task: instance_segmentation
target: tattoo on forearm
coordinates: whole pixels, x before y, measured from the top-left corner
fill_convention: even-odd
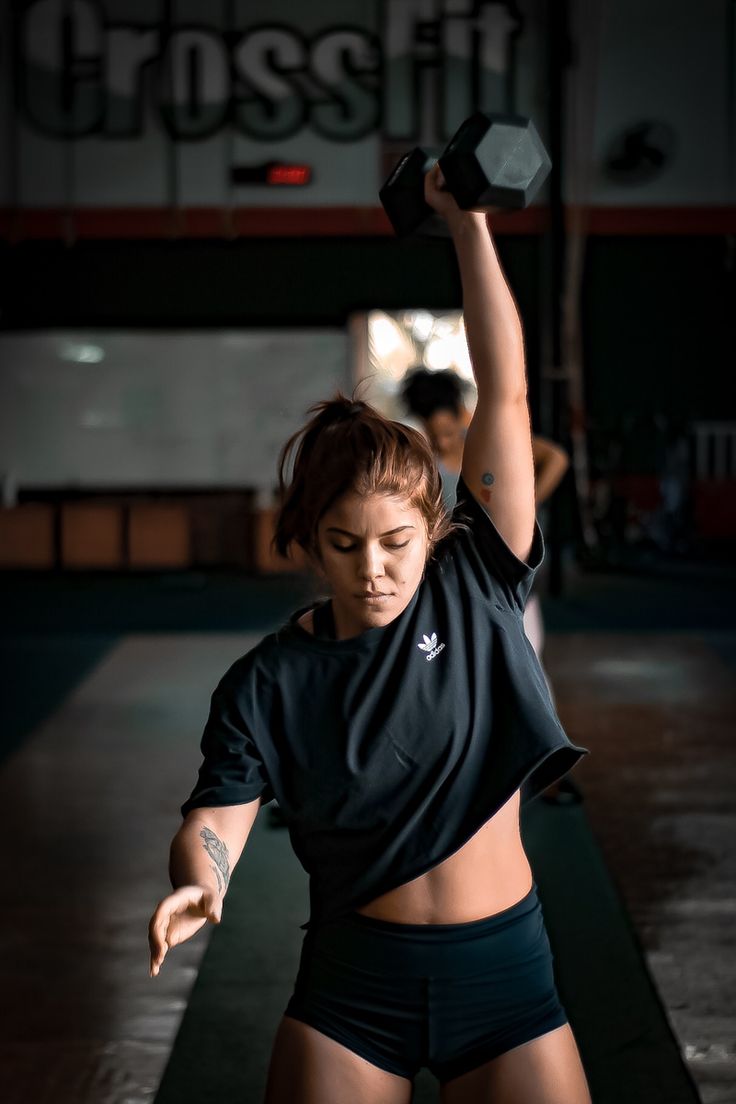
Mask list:
[[[213,832],[205,826],[200,832],[200,836],[203,840],[203,847],[213,861],[215,870],[218,877],[218,884],[222,890],[219,874],[222,874],[222,882],[226,889],[229,883],[230,875],[229,853],[226,844]]]
[[[211,868],[213,871],[216,877],[218,885],[218,890],[220,893],[222,892],[223,884],[220,872],[217,867],[213,864],[211,864]]]
[[[484,502],[490,502],[492,493],[491,488],[495,481],[494,475],[490,472],[484,472],[481,479],[483,486],[480,491],[480,495]]]

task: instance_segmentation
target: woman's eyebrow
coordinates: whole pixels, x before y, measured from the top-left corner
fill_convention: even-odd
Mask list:
[[[416,528],[412,525],[404,525],[380,534],[380,537],[384,537],[396,534],[403,531]],[[338,527],[329,527],[327,531],[341,534],[355,539],[359,539],[357,535]]]

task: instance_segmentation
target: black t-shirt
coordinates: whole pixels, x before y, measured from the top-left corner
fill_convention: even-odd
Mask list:
[[[570,769],[587,750],[571,744],[558,721],[541,668],[523,630],[522,609],[543,553],[543,539],[537,525],[528,564],[513,555],[489,517],[460,479],[454,519],[463,524],[438,546],[409,605],[391,623],[340,641],[313,635],[292,620],[234,663],[214,692],[202,741],[203,761],[197,785],[182,810],[277,799],[286,819],[295,853],[310,876],[310,926],[352,910],[428,871],[454,853],[520,788],[526,801]]]

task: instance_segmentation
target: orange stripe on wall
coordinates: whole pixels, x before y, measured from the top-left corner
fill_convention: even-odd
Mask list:
[[[240,208],[194,207],[175,209],[159,207],[102,208],[90,207],[68,210],[61,208],[0,209],[0,237],[12,242],[34,239],[186,239],[252,237],[280,237],[391,236],[393,232],[382,207],[344,207]],[[736,233],[736,206],[707,207],[675,206],[671,207],[606,207],[566,209],[568,225],[584,228],[589,234],[602,236],[717,235]],[[524,210],[493,215],[492,224],[499,234],[542,234],[549,226],[549,208],[535,205]]]

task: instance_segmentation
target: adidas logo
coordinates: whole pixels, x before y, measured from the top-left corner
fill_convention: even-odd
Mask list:
[[[444,643],[437,644],[437,633],[431,633],[433,634],[429,637],[423,633],[423,642],[418,643],[418,648],[424,652],[428,653],[426,656],[427,661],[430,661],[437,657],[445,647]]]

